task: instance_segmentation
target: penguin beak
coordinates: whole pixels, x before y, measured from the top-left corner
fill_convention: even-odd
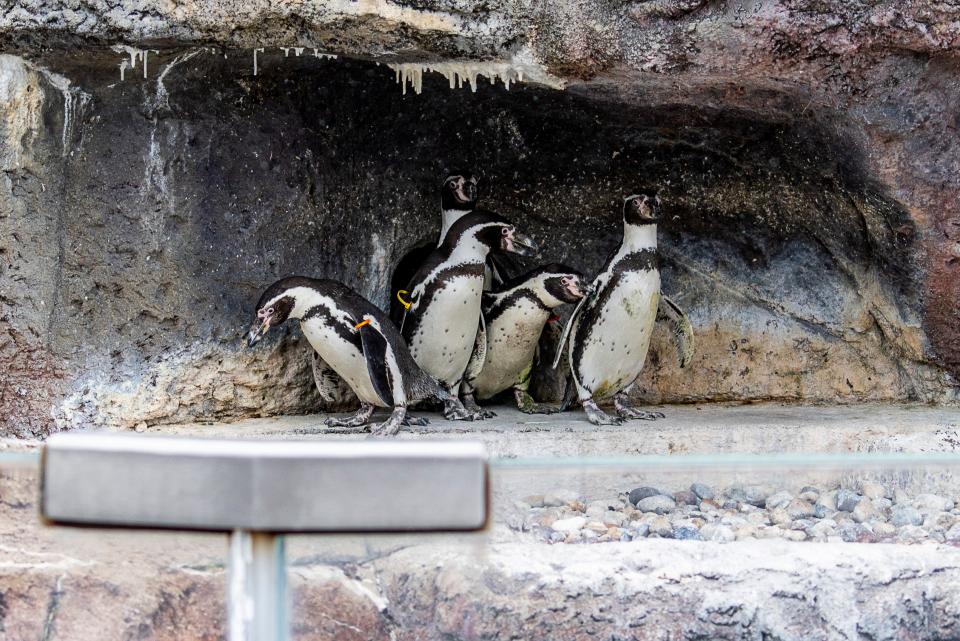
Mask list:
[[[477,185],[470,181],[469,181],[464,184],[463,189],[463,193],[465,197],[465,202],[472,202],[476,200],[477,196]]]
[[[571,296],[576,300],[582,299],[585,295],[586,292],[584,290],[581,286],[579,280],[572,280],[567,284],[567,289]]]
[[[270,328],[270,316],[262,320],[258,319],[251,327],[247,335],[247,346],[252,347],[261,340]]]
[[[521,256],[532,256],[538,251],[538,247],[531,237],[522,234],[515,231],[511,231],[504,237],[502,245],[503,251],[514,253]]]

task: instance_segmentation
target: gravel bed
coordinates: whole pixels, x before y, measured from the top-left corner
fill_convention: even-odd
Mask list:
[[[515,502],[519,517],[510,521],[514,529],[532,532],[549,543],[586,543],[636,540],[640,538],[670,538],[684,540],[729,542],[748,539],[777,538],[795,541],[837,542],[888,542],[909,544],[931,542],[960,545],[960,509],[952,498],[933,494],[908,495],[899,489],[865,481],[857,489],[805,487],[795,493],[756,486],[733,486],[720,490],[701,483],[693,483],[689,489],[670,493],[654,487],[639,487],[608,500],[586,500],[573,491],[557,490]]]

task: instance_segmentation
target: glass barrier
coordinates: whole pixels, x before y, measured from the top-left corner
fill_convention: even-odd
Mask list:
[[[937,631],[951,616],[960,574],[960,458],[950,452],[791,455],[696,455],[575,458],[498,458],[491,461],[492,519],[488,529],[477,534],[289,535],[286,540],[292,639],[378,639],[737,638],[730,630],[766,629],[775,638],[795,638],[789,630],[825,630],[824,636],[917,626]],[[225,639],[227,536],[216,534],[46,527],[37,517],[38,452],[0,451],[0,639]]]
[[[0,639],[14,641],[33,639],[79,641],[117,639],[219,639],[224,635],[227,539],[225,534],[185,532],[47,527],[38,516],[39,452],[0,450]]]

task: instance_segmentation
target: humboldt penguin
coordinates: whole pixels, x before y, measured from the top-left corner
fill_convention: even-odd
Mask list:
[[[445,401],[449,395],[415,363],[404,340],[383,312],[349,287],[337,281],[294,276],[279,280],[264,292],[256,306],[256,319],[248,334],[247,346],[253,346],[272,328],[280,325],[289,319],[299,320],[302,331],[321,359],[343,378],[361,401],[360,409],[348,419],[329,418],[324,422],[329,426],[360,427],[368,423],[376,407],[393,408],[388,421],[371,426],[371,434],[384,436],[396,434],[402,424],[424,424],[425,420],[407,421],[406,405],[428,398]]]
[[[693,337],[689,321],[674,303],[662,296],[657,247],[657,229],[660,201],[655,191],[649,190],[626,198],[623,208],[624,235],[620,246],[609,259],[591,286],[591,294],[583,299],[572,315],[561,338],[561,346],[569,336],[568,356],[575,392],[592,424],[618,424],[627,419],[653,420],[664,417],[662,413],[641,410],[630,405],[628,395],[644,365],[654,324],[659,314],[672,320],[675,326],[674,337],[680,356],[680,367],[686,366],[692,357]],[[598,407],[596,401],[612,396],[618,417],[609,416]],[[555,367],[562,353],[561,348],[554,362]]]
[[[484,292],[482,309],[486,327],[486,344],[476,349],[461,388],[462,400],[468,410],[479,411],[474,398],[487,399],[511,387],[518,407],[524,413],[552,413],[560,409],[537,404],[527,391],[539,340],[545,325],[553,315],[553,310],[563,304],[578,302],[585,295],[582,274],[564,265],[552,264],[543,266],[494,288],[492,292]]]
[[[458,220],[465,215],[476,209],[479,196],[479,178],[470,172],[460,172],[449,175],[441,185],[441,229],[438,241],[438,246],[442,244],[451,226]],[[517,271],[516,263],[494,249],[488,256],[484,277],[484,290],[490,290],[493,286],[501,283],[511,274]]]
[[[441,186],[441,229],[437,245],[441,245],[447,233],[452,225],[463,216],[476,209],[479,192],[478,187],[478,178],[468,172],[450,174],[443,182]]]
[[[481,302],[484,280],[484,267],[489,251],[496,250],[531,256],[537,248],[531,239],[519,233],[511,223],[495,213],[475,209],[452,224],[439,247],[432,253],[414,276],[407,288],[410,293],[409,307],[402,323],[402,334],[407,340],[413,357],[423,370],[438,380],[451,397],[445,402],[444,415],[448,418],[477,420],[485,417],[482,412],[466,410],[456,396],[475,345],[483,342],[478,336],[481,326]]]

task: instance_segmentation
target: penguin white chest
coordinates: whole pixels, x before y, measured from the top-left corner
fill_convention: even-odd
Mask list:
[[[453,386],[460,382],[468,364],[479,327],[483,277],[462,275],[452,277],[437,288],[427,308],[414,311],[421,315],[418,326],[409,343],[413,357],[423,370],[445,384]]]
[[[511,309],[497,317],[487,328],[487,350],[483,367],[479,375],[471,382],[479,399],[486,399],[516,384],[522,372],[533,363],[538,340],[549,313],[527,300],[522,300]]]
[[[342,336],[333,325],[326,321],[314,318],[301,323],[301,328],[307,339],[323,360],[341,377],[345,380],[361,401],[382,407],[386,407],[373,387],[365,357],[362,350]]]
[[[583,314],[578,319],[578,325],[592,320],[592,327],[575,328],[584,341],[582,345],[571,344],[571,353],[577,361],[571,363],[575,370],[580,386],[596,398],[603,398],[619,392],[638,377],[645,362],[658,307],[660,291],[659,271],[645,270],[625,273],[608,286],[613,288],[608,297],[601,291],[599,298],[600,308],[593,309],[591,314]]]

